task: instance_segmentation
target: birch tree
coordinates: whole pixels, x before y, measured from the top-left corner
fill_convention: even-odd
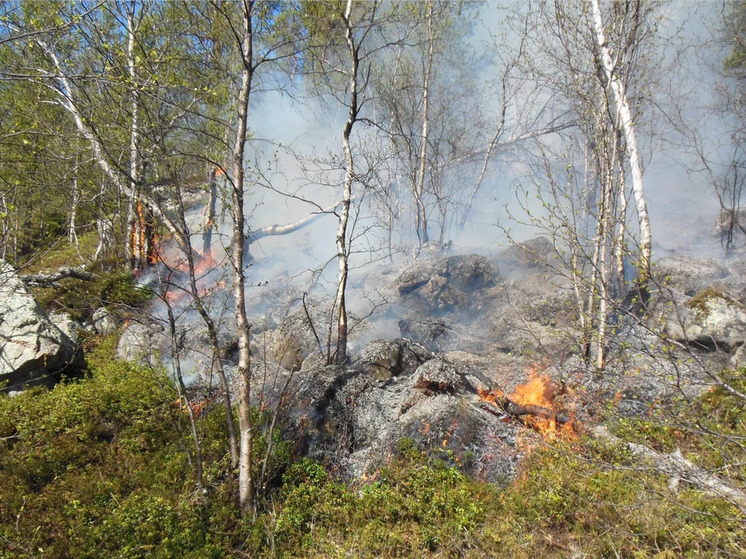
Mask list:
[[[557,271],[571,279],[574,286],[582,334],[582,354],[600,369],[605,366],[611,313],[626,307],[644,308],[648,296],[647,285],[650,275],[651,241],[649,218],[643,190],[641,157],[637,132],[642,114],[639,102],[632,102],[631,90],[640,91],[644,82],[644,55],[653,43],[655,4],[643,0],[611,5],[608,21],[604,23],[599,3],[593,0],[583,5],[542,2],[527,11],[520,28],[534,30],[527,35],[526,56],[520,64],[544,97],[559,108],[555,111],[572,113],[575,125],[539,142],[539,168],[533,182],[542,192],[543,210],[531,209],[533,224],[539,224],[553,235],[559,259],[563,267]],[[628,260],[638,268],[635,288],[628,296],[631,280],[624,269]],[[630,226],[630,208],[636,213],[637,228]]]

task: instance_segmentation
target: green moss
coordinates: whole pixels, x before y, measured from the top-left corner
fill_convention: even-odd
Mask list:
[[[719,299],[727,302],[728,304],[743,308],[743,304],[738,301],[716,287],[710,286],[700,291],[685,304],[685,305],[701,315],[706,317],[710,313],[707,303],[713,300]]]
[[[61,280],[59,288],[40,288],[35,290],[35,296],[45,309],[49,311],[63,311],[68,313],[73,319],[82,321],[86,320],[90,321],[96,309],[106,307],[117,317],[124,318],[136,311],[143,308],[152,297],[152,293],[148,290],[139,287],[131,273],[117,271],[98,274],[93,281],[87,281],[71,278]]]

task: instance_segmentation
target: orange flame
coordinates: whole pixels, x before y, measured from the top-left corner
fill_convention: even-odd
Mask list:
[[[535,406],[537,413],[529,413],[522,416],[524,424],[539,432],[544,438],[552,440],[557,438],[570,439],[577,437],[574,413],[568,413],[554,401],[559,389],[553,382],[548,375],[540,375],[535,365],[529,374],[529,379],[527,383],[516,386],[515,390],[506,398],[503,392],[498,389],[492,391],[486,390],[480,390],[479,395],[484,401],[499,405],[507,399],[514,404],[525,408]],[[557,420],[562,414],[566,414],[564,420]],[[569,414],[569,420],[566,419]]]

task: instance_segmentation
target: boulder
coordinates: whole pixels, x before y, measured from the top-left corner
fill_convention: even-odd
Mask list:
[[[656,261],[653,270],[653,279],[654,283],[666,289],[670,288],[682,294],[690,297],[716,282],[723,280],[730,272],[719,262],[713,259],[683,256],[667,256]]]
[[[151,322],[136,322],[132,321],[124,330],[120,338],[117,350],[118,358],[145,365],[158,366],[163,362],[164,358],[170,355],[171,347],[171,339],[167,334],[163,325]]]
[[[393,340],[374,340],[365,347],[352,361],[352,366],[368,378],[378,382],[386,382],[394,377],[405,376],[411,376],[419,367],[423,363],[433,358],[433,354],[424,347],[410,340],[401,338]]]
[[[442,453],[443,458],[461,466],[468,472],[493,481],[514,475],[520,452],[515,440],[517,424],[500,421],[480,408],[476,389],[485,386],[472,369],[465,370],[446,360],[435,357],[421,346],[410,341],[401,339],[391,341],[375,340],[363,349],[347,369],[334,365],[304,368],[298,375],[298,383],[289,406],[291,436],[297,440],[300,452],[333,466],[343,476],[356,478],[381,466],[398,450],[402,442],[424,450]]]
[[[28,385],[42,383],[62,372],[73,372],[77,367],[77,348],[69,336],[53,323],[33,297],[25,284],[10,265],[0,259],[0,382],[6,382],[5,389],[15,389]]]
[[[113,317],[109,310],[104,307],[99,307],[93,314],[91,322],[91,326],[96,334],[101,336],[108,335],[116,331],[117,327]]]
[[[321,351],[320,341],[325,339],[325,332],[327,332],[329,316],[327,312],[321,309],[321,305],[308,305],[289,313],[280,323],[277,329],[273,332],[271,340],[271,349],[275,359],[284,368],[291,371],[298,371],[307,357],[313,353]]]
[[[729,351],[743,345],[746,340],[746,307],[727,293],[715,287],[708,287],[684,303],[672,308],[665,324],[666,332],[669,336],[677,340],[697,346],[704,349]]]
[[[471,307],[475,301],[475,292],[494,286],[497,270],[485,257],[478,255],[461,255],[432,260],[417,260],[395,280],[394,285],[401,296],[423,308],[433,312],[461,310]]]
[[[524,270],[538,267],[552,262],[556,255],[555,249],[552,241],[547,237],[543,236],[539,236],[520,243],[516,243],[501,252],[498,256],[501,266],[503,272],[518,268]]]

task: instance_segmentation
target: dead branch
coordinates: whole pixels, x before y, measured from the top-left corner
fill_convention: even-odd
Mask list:
[[[82,268],[61,267],[56,272],[50,273],[26,274],[18,276],[28,287],[54,288],[61,287],[57,282],[62,279],[69,278],[73,278],[88,281],[94,280],[96,275]]]
[[[669,454],[660,453],[642,444],[626,442],[611,434],[605,426],[597,426],[592,432],[595,438],[614,444],[623,445],[629,449],[634,457],[646,462],[665,475],[670,476],[672,481],[669,485],[673,487],[680,481],[684,481],[708,493],[724,498],[737,507],[741,512],[746,513],[746,493],[684,458],[679,449]]]
[[[299,220],[285,225],[274,225],[263,227],[258,229],[252,230],[248,240],[251,243],[269,236],[276,236],[285,235],[294,232],[307,226],[314,222],[323,216],[332,212],[343,202],[340,200],[331,205],[316,212],[311,213]]]
[[[504,396],[496,398],[494,403],[485,400],[481,402],[479,407],[487,412],[500,417],[509,416],[524,423],[524,416],[532,416],[546,420],[555,421],[558,425],[562,425],[573,422],[574,418],[569,414],[560,411],[560,412],[536,405],[522,405],[516,403]]]

